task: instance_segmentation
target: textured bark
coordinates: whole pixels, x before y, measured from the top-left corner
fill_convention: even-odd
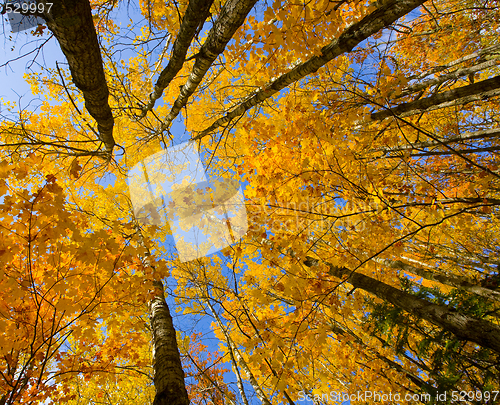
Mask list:
[[[223,329],[222,323],[219,318],[213,307],[207,299],[207,303],[212,313],[216,319],[219,325],[225,336],[229,354],[230,356],[233,373],[235,374],[237,381],[237,386],[244,405],[249,405],[249,404],[244,388],[243,382],[241,376],[231,343],[226,333],[225,329]]]
[[[236,31],[243,23],[248,14],[258,0],[228,0],[224,5],[218,18],[209,32],[206,40],[196,57],[196,61],[185,85],[182,86],[180,94],[162,125],[163,129],[168,128],[172,122],[187,103],[190,97],[194,92],[202,80],[207,71],[218,56],[222,53]]]
[[[263,391],[260,387],[256,379],[245,361],[233,343],[229,336],[228,341],[236,359],[242,369],[245,373],[251,385],[260,401],[265,405],[272,405]]]
[[[153,338],[154,360],[154,381],[156,393],[153,405],[189,405],[189,400],[188,395],[185,387],[184,374],[182,367],[176,338],[176,334],[168,306],[165,301],[163,289],[163,285],[161,281],[154,281],[155,296],[150,303],[150,314]]]
[[[206,19],[209,15],[209,10],[214,0],[190,0],[185,14],[182,20],[179,31],[173,46],[171,57],[167,65],[160,75],[155,85],[154,91],[150,96],[150,100],[147,106],[145,106],[142,112],[142,118],[154,107],[156,101],[162,96],[163,92],[181,69],[185,61],[187,52],[195,35]]]
[[[481,153],[488,152],[495,152],[500,150],[500,146],[493,146],[489,147],[478,148],[464,149],[457,149],[445,151],[430,151],[418,153],[413,153],[409,156],[414,157],[437,156],[453,155],[461,155]],[[391,157],[393,156],[388,156]]]
[[[499,64],[499,58],[494,58],[487,61],[470,67],[458,69],[452,72],[444,74],[438,77],[423,81],[415,84],[404,89],[400,95],[395,98],[400,98],[435,85],[443,83],[449,80],[453,80],[473,74],[497,65]]]
[[[355,287],[366,291],[375,295],[381,299],[394,305],[412,314],[456,335],[460,339],[471,341],[500,353],[500,327],[490,322],[465,315],[451,310],[445,306],[441,305],[435,304],[402,291],[396,288],[368,276],[355,272],[343,267],[337,267],[329,264],[330,274],[337,278],[344,279]],[[308,257],[304,260],[304,264],[309,267],[318,263],[317,259]]]
[[[466,277],[452,276],[441,273],[437,273],[429,269],[426,269],[420,266],[417,267],[402,261],[377,260],[389,267],[402,270],[424,278],[433,281],[476,294],[483,297],[499,301],[500,299],[500,292],[487,288],[481,286]]]
[[[280,91],[291,84],[316,71],[330,61],[342,54],[350,51],[361,42],[385,27],[388,26],[417,7],[427,0],[394,0],[388,2],[358,22],[348,27],[339,37],[323,48],[321,56],[315,56],[309,59],[305,62],[299,64],[287,73],[282,75],[264,87],[255,92],[243,102],[232,109],[229,113],[215,121],[212,125],[195,136],[193,140],[201,139],[219,127],[229,122]]]
[[[496,54],[497,51],[500,50],[500,44],[495,44],[495,45],[488,47],[482,49],[478,51],[471,54],[466,55],[460,58],[446,64],[441,65],[434,67],[427,71],[417,75],[410,76],[408,79],[411,80],[415,80],[419,81],[428,76],[448,69],[452,67],[470,60],[478,58],[487,58],[491,55]]]
[[[500,133],[500,128],[491,128],[486,130],[482,130],[471,133],[470,132],[447,138],[440,139],[439,141],[435,141],[421,142],[400,146],[392,148],[383,148],[375,150],[377,151],[381,151],[387,154],[402,151],[417,149],[422,149],[432,147],[438,147],[443,145],[447,145],[453,143],[463,143],[464,141],[484,139],[488,138],[497,137]]]
[[[241,378],[241,375],[237,366],[237,363],[232,350],[228,344],[228,348],[231,360],[232,368],[234,374],[235,374],[237,381],[237,386],[244,405],[249,405],[249,403],[244,390],[243,382]]]
[[[436,106],[444,107],[443,104],[457,100],[462,100],[461,103],[480,99],[483,97],[491,97],[497,95],[496,90],[500,88],[500,76],[497,76],[469,85],[450,90],[431,96],[411,102],[401,104],[396,107],[373,113],[371,115],[371,120],[382,120],[391,116],[397,116],[402,114],[411,112],[412,114],[424,111]],[[472,95],[477,97],[470,98]]]
[[[455,256],[453,255],[434,253],[433,258],[440,260],[444,260],[452,262],[460,266],[465,266],[471,268],[479,268],[483,269],[486,273],[490,273],[493,269],[492,267],[498,268],[500,262],[489,257],[488,258],[482,257],[472,257],[461,252]],[[487,198],[482,200],[486,200],[486,203],[491,204],[500,205],[499,199],[493,199]],[[469,171],[463,173],[469,174],[473,174],[475,172]],[[419,243],[419,247],[427,248]],[[473,198],[468,198],[467,200],[473,201]],[[454,252],[447,252],[452,254],[456,252]],[[434,246],[438,246],[437,244]]]
[[[85,102],[85,107],[98,124],[99,138],[104,144],[107,152],[110,157],[114,146],[113,131],[114,121],[108,101],[109,92],[105,78],[102,59],[96,32],[93,22],[89,0],[61,0],[53,3],[50,14],[45,13],[44,18],[48,27],[57,39],[64,54],[68,61],[74,84],[82,91]]]
[[[165,300],[163,282],[155,278],[152,282],[154,291],[153,297],[149,303],[149,314],[151,323],[153,354],[154,383],[156,392],[153,405],[189,405],[189,400],[184,380],[184,374],[180,358],[176,336],[176,332],[173,324],[168,305]],[[153,278],[155,273],[155,269],[151,262],[151,253],[144,239],[141,229],[136,222],[135,227],[141,245],[145,248],[146,252],[143,258],[143,263],[153,270]]]

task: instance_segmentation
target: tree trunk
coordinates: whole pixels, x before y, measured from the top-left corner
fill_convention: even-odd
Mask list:
[[[196,33],[203,25],[206,19],[209,15],[209,10],[214,0],[190,0],[185,14],[182,21],[178,34],[174,43],[171,57],[166,67],[161,73],[155,85],[154,91],[150,96],[150,101],[143,109],[141,117],[145,116],[147,112],[151,110],[154,106],[156,101],[162,96],[163,92],[181,69],[185,61],[187,52]]]
[[[224,50],[227,44],[231,39],[236,31],[243,23],[248,14],[258,0],[228,0],[224,5],[218,18],[209,32],[206,40],[196,57],[196,61],[185,85],[181,87],[181,92],[168,115],[164,120],[162,127],[167,129],[173,120],[175,119],[183,107],[185,107],[190,97],[201,82],[204,76],[215,60]]]
[[[429,109],[429,108],[442,105],[451,101],[463,99],[467,102],[466,97],[475,96],[480,99],[497,93],[493,92],[500,88],[500,76],[495,76],[495,77],[472,84],[447,91],[411,102],[400,104],[399,106],[376,112],[371,114],[371,120],[382,120],[388,117],[400,115],[404,113],[413,114],[419,113]]]
[[[165,300],[163,289],[163,283],[160,281],[154,281],[155,296],[150,303],[150,313],[153,341],[154,385],[155,383],[156,393],[153,405],[189,405],[189,400],[188,395],[185,387],[184,374],[182,367],[176,338],[176,334],[168,306]]]
[[[344,279],[355,287],[371,293],[383,300],[390,303],[443,329],[453,333],[459,338],[464,340],[471,341],[500,353],[500,327],[490,322],[465,315],[454,311],[445,306],[432,303],[405,292],[368,276],[351,271],[344,267],[338,267],[328,264],[330,274],[337,278]],[[310,267],[320,262],[312,257],[307,257],[303,264]]]
[[[399,372],[406,375],[417,387],[427,392],[432,393],[434,396],[437,390],[430,384],[424,381],[418,376],[407,370],[401,365],[386,357],[377,352],[376,349],[371,348],[366,344],[356,335],[350,331],[346,331],[341,327],[337,325],[332,325],[332,331],[338,335],[344,336],[348,335],[352,336],[355,340],[355,342],[374,354],[377,358],[381,360],[390,366],[390,368],[394,369]]]
[[[500,301],[500,292],[487,288],[481,286],[466,277],[452,276],[433,271],[430,269],[426,269],[422,267],[417,267],[400,261],[382,260],[375,260],[378,262],[382,263],[387,266],[396,269],[402,270],[424,278],[428,280],[437,282],[459,289],[476,294],[489,299]]]
[[[164,287],[162,281],[155,277],[155,269],[151,262],[151,253],[144,239],[141,228],[135,223],[136,230],[140,244],[145,248],[146,252],[143,260],[145,265],[151,267],[153,271],[153,297],[149,303],[149,314],[151,323],[153,354],[154,384],[156,392],[153,405],[189,405],[189,399],[185,385],[184,377],[185,377],[179,353],[175,330],[168,306],[165,300]]]
[[[470,60],[481,58],[488,59],[493,55],[495,55],[496,51],[500,49],[500,44],[497,44],[481,49],[476,52],[460,57],[460,58],[445,64],[441,64],[432,68],[431,69],[420,74],[410,76],[408,79],[410,81],[415,80],[418,82],[423,79],[431,75],[441,72],[445,71],[455,66]]]
[[[247,378],[255,392],[260,401],[265,405],[271,405],[271,403],[261,388],[253,374],[245,361],[239,352],[237,348],[233,342],[228,331],[224,327],[220,318],[215,310],[211,304],[208,297],[205,301],[210,309],[219,326],[225,337],[231,357],[233,357],[246,374]]]
[[[56,2],[55,1],[48,14],[48,4],[44,8],[44,18],[48,27],[57,39],[68,62],[74,84],[82,91],[85,102],[85,107],[98,124],[99,138],[104,144],[108,155],[110,158],[115,144],[113,137],[113,131],[114,121],[108,101],[109,92],[105,78],[101,54],[92,16],[89,0],[61,0]]]
[[[455,80],[461,77],[467,76],[495,66],[499,63],[498,58],[494,58],[485,62],[474,65],[475,66],[461,68],[449,73],[446,73],[440,76],[420,82],[418,82],[404,89],[400,95],[394,98],[401,98],[425,89],[431,86],[438,85],[450,80]]]
[[[236,106],[224,116],[218,119],[210,126],[196,135],[192,139],[197,140],[202,138],[221,126],[229,122],[280,91],[295,82],[314,72],[338,56],[346,52],[351,52],[354,47],[377,32],[393,23],[398,19],[425,2],[427,0],[394,0],[386,3],[381,7],[365,17],[360,21],[350,26],[336,39],[326,46],[322,48],[320,56],[314,56],[306,61],[297,65],[288,72],[280,76],[267,85],[256,91],[242,103]]]
[[[443,138],[436,141],[432,141],[413,143],[408,143],[408,144],[391,148],[383,148],[375,149],[375,151],[380,151],[387,155],[387,154],[410,150],[427,148],[432,147],[437,147],[454,143],[462,144],[466,145],[464,141],[477,140],[483,140],[487,138],[497,138],[500,134],[500,128],[489,128],[489,129],[477,131],[472,133],[469,132],[448,138]],[[400,157],[400,155],[396,155],[394,156]]]

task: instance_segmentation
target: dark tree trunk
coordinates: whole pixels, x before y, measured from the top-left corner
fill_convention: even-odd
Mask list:
[[[113,131],[114,121],[108,101],[109,92],[105,78],[102,59],[97,36],[92,17],[90,4],[88,0],[59,0],[52,5],[50,13],[44,12],[44,18],[48,27],[57,39],[64,54],[68,61],[74,84],[82,91],[85,102],[85,107],[98,124],[99,138],[104,144],[107,152],[110,157],[114,146]]]

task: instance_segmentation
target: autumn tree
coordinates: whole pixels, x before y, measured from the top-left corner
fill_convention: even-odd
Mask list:
[[[32,153],[20,161],[12,162],[13,156],[1,162],[2,223],[1,268],[2,273],[1,318],[2,327],[1,356],[1,404],[13,404],[47,400],[66,402],[74,396],[67,384],[78,374],[86,378],[95,373],[112,374],[120,367],[139,370],[149,363],[138,356],[136,350],[148,344],[142,333],[142,324],[131,320],[141,315],[149,296],[147,287],[130,289],[138,275],[133,273],[137,266],[138,251],[125,239],[106,231],[93,232],[88,224],[88,219],[80,212],[66,203],[62,187],[58,183],[56,175],[45,171],[42,161]],[[129,330],[121,330],[115,326],[119,319],[129,325]]]
[[[289,2],[225,1],[139,2],[144,22],[123,29],[112,13],[126,4],[83,0],[64,0],[42,15],[66,57],[68,68],[58,65],[28,76],[34,94],[48,95],[38,112],[22,110],[1,121],[2,146],[15,166],[25,158],[42,163],[48,186],[66,197],[66,203],[86,223],[80,239],[62,238],[75,259],[97,249],[92,242],[104,237],[108,258],[121,259],[105,289],[109,300],[94,321],[78,318],[82,329],[95,331],[96,319],[103,320],[101,333],[92,333],[93,348],[84,340],[67,341],[68,354],[85,360],[67,383],[74,401],[97,395],[97,387],[126,401],[120,394],[133,381],[149,375],[145,345],[151,339],[155,405],[206,401],[251,403],[254,396],[262,403],[295,403],[309,397],[321,404],[324,393],[391,392],[402,396],[456,390],[490,390],[499,376],[498,273],[498,106],[499,79],[498,8],[494,1],[394,0],[379,2]],[[170,247],[172,228],[164,222],[140,223],[133,208],[128,171],[150,156],[179,142],[177,121],[184,123],[186,138],[197,142],[211,177],[243,179],[248,227],[243,239],[216,254],[183,263]],[[179,339],[164,291],[168,290],[177,311],[214,320],[212,327],[236,384],[226,389],[214,357],[201,356],[202,342]],[[136,365],[127,365],[112,342],[120,336],[136,357]],[[62,279],[78,298],[85,290],[70,279],[71,265],[59,266],[69,274]],[[109,373],[110,379],[82,391],[81,380]],[[183,367],[207,391],[185,388]],[[14,372],[24,395],[39,386]],[[50,241],[37,263],[47,262],[54,253]],[[151,326],[131,324],[148,313]],[[94,268],[111,266],[100,255]],[[129,369],[131,376],[116,376],[121,366]],[[52,305],[65,295],[55,290]],[[54,323],[55,315],[44,315],[44,322]],[[136,52],[127,58],[123,52],[130,46]],[[18,221],[26,227],[27,214]],[[131,253],[119,253],[123,245]]]

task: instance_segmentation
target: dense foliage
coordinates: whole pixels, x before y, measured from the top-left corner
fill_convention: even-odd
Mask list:
[[[500,383],[500,258],[500,141],[500,8],[497,0],[295,1],[141,0],[140,4],[97,0],[63,0],[43,15],[48,29],[33,31],[44,42],[51,34],[66,56],[68,65],[46,66],[26,76],[41,105],[35,112],[10,104],[2,109],[0,158],[0,404],[35,403],[186,404],[185,391],[193,404],[336,403],[336,395],[372,392],[399,395],[403,403],[434,403],[436,396],[447,392],[446,403],[464,403],[451,392],[466,391],[465,403],[492,403]],[[241,239],[213,255],[183,262],[172,247],[171,226],[137,222],[127,182],[128,171],[154,153],[189,139],[196,142],[210,177],[242,180],[249,228]],[[173,333],[164,290],[178,331]],[[180,354],[187,390],[183,385],[177,350]],[[350,403],[372,403],[366,397]],[[127,12],[134,16],[126,26]]]

